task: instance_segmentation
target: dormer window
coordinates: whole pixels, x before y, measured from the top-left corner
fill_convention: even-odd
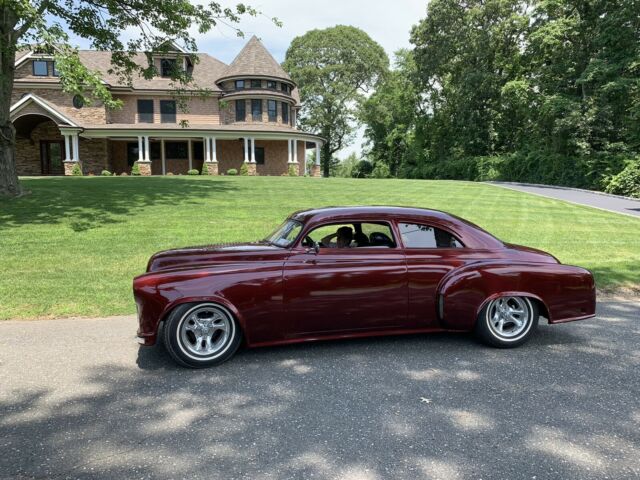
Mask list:
[[[174,59],[161,59],[161,76],[164,77],[172,77],[172,76],[176,70],[176,60]]]
[[[251,88],[254,89],[259,89],[262,87],[262,83],[261,80],[257,79],[252,79],[251,82]]]
[[[59,71],[57,70],[56,61],[52,62],[52,75],[55,77],[59,77]]]
[[[45,60],[35,60],[32,62],[33,66],[33,75],[36,76],[48,76],[48,62]]]
[[[243,80],[236,80],[235,83],[235,89],[238,90],[243,90],[245,87],[245,81]]]

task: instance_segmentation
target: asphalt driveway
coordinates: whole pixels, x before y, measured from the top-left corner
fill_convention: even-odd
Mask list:
[[[241,351],[233,360],[215,369],[192,371],[175,367],[160,348],[140,349],[134,341],[135,321],[132,317],[88,320],[10,321],[0,325],[0,478],[61,478],[352,479],[619,479],[640,477],[640,303],[611,300],[600,304],[597,319],[555,326],[541,325],[534,340],[517,350],[495,350],[478,345],[467,335],[415,336],[322,343]]]

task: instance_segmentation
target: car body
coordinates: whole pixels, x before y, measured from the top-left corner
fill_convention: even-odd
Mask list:
[[[289,244],[264,241],[252,243],[204,246],[163,251],[151,256],[145,274],[134,278],[133,287],[139,318],[138,338],[142,345],[156,344],[159,324],[179,305],[205,302],[222,307],[232,316],[249,347],[348,337],[448,331],[473,331],[480,313],[492,300],[504,297],[524,298],[552,324],[589,318],[595,315],[595,285],[591,273],[583,268],[561,264],[554,256],[536,249],[503,243],[476,225],[444,212],[417,208],[372,206],[368,207],[330,207],[293,213],[282,226],[293,225],[296,231]],[[362,240],[362,248],[320,248],[314,232],[350,224]],[[435,245],[415,247],[413,238],[436,238]],[[387,232],[357,232],[365,227]],[[439,244],[438,235],[447,243]],[[516,304],[504,308],[519,309]]]

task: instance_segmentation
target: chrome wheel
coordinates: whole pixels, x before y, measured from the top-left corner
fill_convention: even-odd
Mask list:
[[[203,358],[214,358],[226,350],[229,344],[229,340],[233,333],[233,323],[228,313],[218,306],[211,304],[201,304],[186,312],[182,318],[178,330],[179,344],[188,355]]]
[[[486,311],[487,324],[492,333],[498,337],[507,340],[515,339],[527,331],[531,323],[531,307],[529,302],[526,298],[518,297],[501,297],[491,301]]]

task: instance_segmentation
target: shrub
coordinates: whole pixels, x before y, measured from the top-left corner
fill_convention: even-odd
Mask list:
[[[72,173],[71,171],[72,176],[83,176],[82,170],[79,164],[80,163],[75,163],[73,167],[72,168]]]
[[[167,171],[166,176],[174,176],[174,173],[172,172],[168,172]]]
[[[201,173],[196,169],[190,169],[189,171],[188,169],[187,175],[198,175]]]
[[[236,169],[232,168],[227,170],[226,174],[230,176],[234,176],[238,174],[238,171]]]
[[[372,173],[373,167],[372,163],[366,160],[361,160],[357,163],[356,163],[351,172],[352,177],[357,178],[367,178]]]
[[[125,172],[123,172],[119,175],[122,176],[127,176],[129,175]]]
[[[380,162],[376,163],[372,171],[370,176],[374,178],[390,178],[390,171],[389,166],[385,164]]]
[[[200,174],[203,175],[209,175],[209,171],[208,167],[207,162],[203,162],[203,165]]]
[[[609,193],[637,198],[640,198],[640,158],[639,158],[629,162],[623,170],[609,179],[606,185],[605,191]]]
[[[110,171],[106,170],[102,170],[101,172],[101,176],[112,176],[112,173]]]
[[[292,177],[298,176],[298,168],[295,166],[297,165],[290,165],[288,169],[288,176],[294,176]]]
[[[243,163],[239,171],[239,174],[242,176],[248,176],[248,168],[246,164],[247,163]]]
[[[139,176],[141,175],[140,168],[137,162],[134,162],[134,163],[131,170],[131,175],[134,176]]]

